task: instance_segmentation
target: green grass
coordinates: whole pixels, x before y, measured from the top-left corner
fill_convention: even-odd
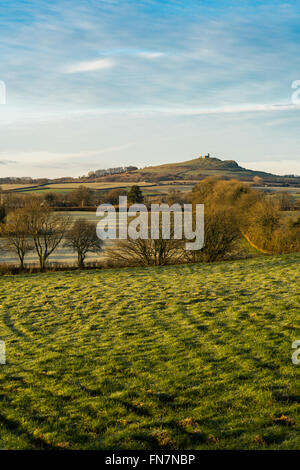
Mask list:
[[[50,449],[61,448],[86,449],[300,449],[299,390],[299,368],[291,363],[291,342],[300,338],[299,319],[299,254],[206,265],[189,265],[173,267],[51,273],[1,277],[0,339],[6,340],[8,364],[0,366],[0,448],[5,449]]]
[[[19,190],[18,193],[30,194],[31,195],[33,194],[39,196],[37,195],[42,195],[50,193],[68,194],[74,189],[72,188],[56,188],[46,187],[48,188],[44,188],[38,189],[40,188],[33,189]]]
[[[67,194],[71,191],[78,188],[78,187],[85,186],[95,190],[107,191],[112,189],[121,188],[128,188],[132,185],[137,183],[133,182],[126,181],[112,182],[108,182],[105,181],[101,182],[84,182],[62,183],[50,183],[46,185],[24,185],[8,184],[4,185],[5,190],[9,190],[13,192],[28,194],[33,194],[37,195],[52,192],[54,193]],[[155,183],[143,182],[139,182],[139,187],[152,187]]]

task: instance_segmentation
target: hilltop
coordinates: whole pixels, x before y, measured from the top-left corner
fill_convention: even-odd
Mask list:
[[[294,184],[296,183],[300,183],[300,178],[289,176],[290,177],[280,176],[265,172],[252,170],[241,167],[235,160],[222,160],[218,158],[207,156],[195,158],[184,162],[164,164],[156,166],[150,166],[133,173],[139,174],[144,181],[155,179],[168,179],[198,180],[207,176],[216,175],[226,178],[233,178],[245,181],[252,181],[255,176],[261,177],[264,181],[285,184],[292,180]]]
[[[300,187],[300,176],[295,176],[291,175],[281,176],[270,173],[243,168],[234,160],[221,160],[220,158],[212,157],[209,154],[185,161],[174,163],[167,163],[154,166],[149,166],[139,169],[133,166],[120,167],[91,171],[87,175],[76,177],[62,177],[53,179],[43,178],[34,179],[30,177],[17,178],[13,177],[0,178],[0,183],[2,190],[18,191],[49,190],[49,184],[53,190],[55,185],[59,185],[60,189],[70,189],[71,185],[76,185],[85,183],[98,185],[97,189],[111,189],[111,183],[114,183],[113,187],[125,187],[136,182],[143,185],[155,184],[159,182],[170,181],[186,184],[195,182],[203,179],[209,176],[218,176],[225,179],[235,179],[247,182],[252,182],[254,177],[260,177],[263,184],[278,186],[287,186]]]

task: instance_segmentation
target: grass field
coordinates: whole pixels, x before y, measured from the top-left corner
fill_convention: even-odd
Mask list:
[[[16,184],[11,183],[7,184],[1,184],[0,186],[3,191],[13,191],[25,189],[30,188],[34,185],[30,184]]]
[[[0,365],[0,448],[7,449],[193,449],[300,449],[300,429],[299,406],[300,399],[299,368],[291,363],[291,343],[300,337],[299,254],[205,265],[187,265],[174,267],[50,273],[1,277],[0,339],[6,341],[7,365]]]
[[[109,190],[117,188],[126,188],[138,183],[125,181],[123,182],[90,182],[60,183],[51,183],[51,184],[36,186],[38,185],[28,185],[6,184],[2,185],[2,189],[8,191],[15,191],[19,193],[34,194],[41,194],[49,192],[63,193],[67,193],[81,186],[85,186],[95,190]],[[140,182],[137,184],[141,187],[150,187],[155,185],[155,183],[144,182]]]
[[[199,181],[191,180],[183,180],[185,181],[176,180],[170,181],[160,182],[160,184],[148,182],[130,182],[126,181],[112,182],[89,182],[57,183],[53,183],[45,185],[37,185],[5,184],[1,186],[3,190],[30,195],[38,195],[42,196],[47,193],[68,194],[73,190],[81,186],[85,186],[98,191],[107,191],[118,188],[119,189],[123,188],[126,189],[135,184],[138,184],[142,189],[144,196],[158,196],[162,194],[166,194],[171,190],[186,192],[190,192]],[[300,196],[300,189],[287,186],[285,187],[273,187],[260,187],[259,189],[271,192],[285,191],[291,194],[297,200]]]
[[[45,185],[36,186],[30,185],[18,185],[10,184],[2,185],[2,188],[8,191],[22,193],[29,195],[43,195],[47,193],[67,194],[80,186],[85,186],[98,191],[107,191],[118,188],[119,189],[123,188],[126,189],[135,184],[137,184],[142,188],[144,196],[145,195],[161,194],[159,193],[167,194],[172,189],[185,192],[187,191],[191,191],[195,183],[196,182],[191,182],[191,184],[180,184],[180,182],[169,184],[160,184],[145,182],[135,182],[121,181],[119,182],[102,182],[94,183],[90,182],[82,183],[56,183]]]

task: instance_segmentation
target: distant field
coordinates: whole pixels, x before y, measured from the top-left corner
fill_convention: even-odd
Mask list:
[[[186,180],[182,181],[176,179],[172,181],[164,181],[159,184],[147,182],[130,182],[126,181],[114,182],[103,182],[93,183],[89,182],[83,183],[56,183],[40,186],[29,184],[25,185],[11,184],[7,184],[1,185],[2,189],[6,191],[15,191],[19,193],[30,194],[42,194],[50,192],[60,193],[64,193],[66,194],[80,186],[85,186],[95,190],[109,190],[117,188],[127,188],[133,185],[138,184],[143,189],[143,193],[150,196],[154,194],[165,194],[172,190],[186,192],[191,190],[199,181],[193,180]],[[281,191],[286,191],[296,198],[300,198],[300,188],[294,188],[289,186],[285,187],[267,186],[269,187],[260,187],[261,190],[274,192]],[[212,171],[214,170],[210,170],[210,174],[218,174]],[[224,176],[230,176],[230,174],[226,175],[224,171]],[[190,176],[194,176],[192,172]]]
[[[81,186],[85,186],[97,190],[107,190],[117,188],[125,188],[137,184],[141,187],[148,187],[154,186],[155,183],[143,182],[136,183],[127,181],[125,182],[112,182],[88,183],[90,182],[82,183],[56,183],[45,185],[39,185],[41,186],[33,185],[16,185],[10,184],[2,185],[2,189],[7,190],[28,193],[40,193],[51,192],[66,193],[77,188]]]
[[[93,189],[110,189],[122,187],[129,187],[133,185],[137,184],[141,187],[146,186],[153,186],[154,184],[155,183],[143,182],[138,182],[140,183],[124,181],[126,182],[109,182],[87,183],[76,183],[52,184],[46,187],[48,187],[56,189],[72,189],[76,188],[80,186],[85,186],[89,187]]]
[[[149,188],[148,192],[154,191],[156,192],[163,193],[167,193],[172,190],[185,192],[190,191],[191,191],[194,186],[196,183],[195,181],[194,184],[186,185],[188,184],[166,184],[156,185],[150,188]]]
[[[25,189],[32,187],[33,187],[33,184],[0,184],[1,189],[5,191],[9,190],[10,191],[16,190]],[[35,186],[36,188],[36,185]]]
[[[30,189],[22,191],[23,190],[18,191],[18,193],[26,194],[41,195],[47,193],[52,192],[60,194],[66,194],[73,190],[75,188],[56,188],[46,187],[42,187],[40,188]]]
[[[80,186],[85,186],[97,190],[109,190],[117,188],[127,188],[137,183],[143,190],[144,195],[152,196],[158,194],[166,194],[172,189],[185,192],[190,191],[197,182],[193,182],[190,184],[180,184],[180,182],[173,182],[160,184],[145,182],[130,182],[124,181],[124,182],[90,183],[64,183],[60,184],[58,183],[38,186],[26,185],[3,185],[3,189],[11,191],[16,191],[23,194],[35,194],[40,195],[51,192],[62,194],[67,194]]]
[[[0,448],[5,449],[160,449],[167,451],[177,449],[299,449],[300,441],[299,399],[300,393],[299,368],[291,363],[291,343],[300,337],[299,254],[206,265],[190,265],[173,267],[51,273],[0,277],[0,338],[6,342],[8,364],[0,366],[1,395],[0,406]]]
[[[290,193],[294,195],[298,194],[300,197],[300,188],[288,186],[263,186],[265,187],[260,187],[257,189],[262,189],[268,191],[280,192],[284,191]]]

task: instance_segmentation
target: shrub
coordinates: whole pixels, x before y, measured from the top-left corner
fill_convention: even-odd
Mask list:
[[[211,210],[205,214],[204,239],[204,246],[201,250],[193,251],[186,251],[185,254],[187,260],[192,261],[210,262],[223,260],[229,257],[237,240],[240,235],[240,233],[235,216],[227,210],[217,209],[219,210]]]

